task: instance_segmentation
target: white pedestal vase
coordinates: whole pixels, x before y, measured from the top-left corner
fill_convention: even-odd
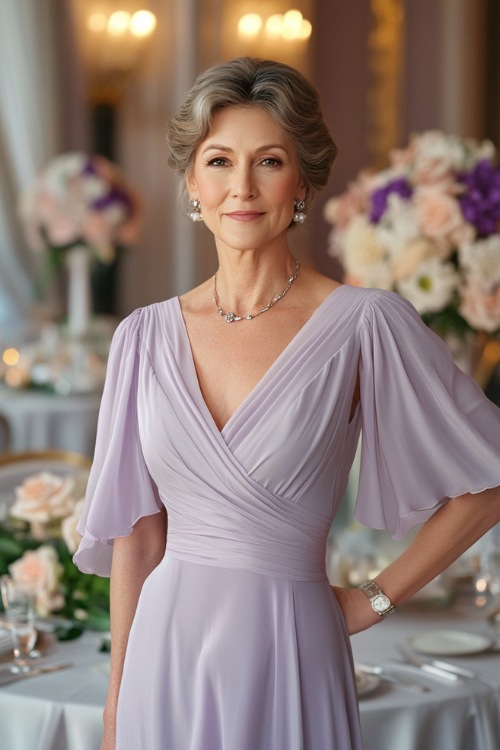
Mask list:
[[[83,338],[89,330],[92,305],[91,300],[91,251],[87,246],[81,245],[73,248],[67,252],[66,261],[68,276],[67,303],[67,313],[68,333],[71,338]]]

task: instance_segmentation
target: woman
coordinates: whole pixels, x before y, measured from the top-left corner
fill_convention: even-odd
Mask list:
[[[192,220],[202,219],[214,236],[219,265],[214,278],[178,298],[137,310],[120,325],[113,342],[86,507],[81,523],[83,539],[75,558],[82,570],[111,575],[112,659],[103,750],[358,750],[361,746],[349,636],[376,623],[438,574],[500,518],[500,493],[494,488],[500,483],[500,414],[477,386],[453,367],[447,348],[423,325],[412,307],[394,294],[343,286],[296,262],[289,251],[288,232],[304,219],[314,191],[325,185],[335,151],[310,84],[296,71],[279,63],[240,58],[213,68],[201,75],[169,125],[170,163],[185,180]],[[330,589],[325,572],[325,543],[331,520],[343,496],[361,428],[363,449],[357,518],[402,536],[412,524],[426,522],[407,552],[372,581],[357,590]]]

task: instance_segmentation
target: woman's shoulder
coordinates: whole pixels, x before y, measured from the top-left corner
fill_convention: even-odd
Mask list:
[[[169,319],[173,319],[179,304],[178,297],[175,296],[166,300],[149,304],[135,309],[121,320],[117,327],[113,338],[116,340],[127,338],[134,338],[139,342],[148,338],[158,330],[162,330],[169,327],[168,323]]]

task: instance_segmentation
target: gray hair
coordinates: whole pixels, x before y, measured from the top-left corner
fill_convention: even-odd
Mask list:
[[[169,119],[167,137],[170,150],[168,164],[182,177],[188,176],[193,166],[197,147],[207,136],[210,130],[213,115],[225,107],[236,106],[258,106],[263,108],[280,124],[295,146],[299,169],[306,188],[306,205],[317,190],[326,185],[337,150],[322,115],[315,89],[303,75],[293,68],[283,63],[247,57],[240,57],[211,67],[200,74],[176,113]]]

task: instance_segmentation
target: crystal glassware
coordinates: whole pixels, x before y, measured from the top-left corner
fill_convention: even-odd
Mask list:
[[[37,633],[35,623],[35,590],[31,587],[14,581],[11,577],[5,575],[0,578],[0,587],[6,622],[12,634],[14,659],[17,665],[27,667],[28,659],[37,639]]]

